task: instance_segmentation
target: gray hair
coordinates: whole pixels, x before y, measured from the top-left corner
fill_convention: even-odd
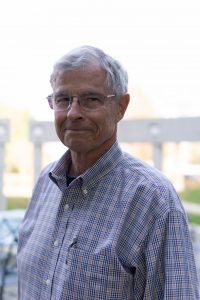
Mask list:
[[[128,75],[126,71],[119,62],[110,56],[105,53],[100,49],[92,46],[82,46],[72,50],[67,54],[60,58],[55,64],[50,79],[51,86],[53,87],[56,81],[56,77],[58,76],[60,72],[73,70],[78,69],[85,66],[94,65],[92,64],[99,65],[106,73],[106,84],[109,89],[111,89],[111,92],[117,96],[119,96],[126,93],[128,89]]]

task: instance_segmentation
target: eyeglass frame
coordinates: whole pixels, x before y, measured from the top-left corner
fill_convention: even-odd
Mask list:
[[[101,94],[98,96],[101,96],[103,100],[103,105],[95,109],[87,108],[83,106],[82,106],[81,102],[82,103],[80,99],[81,95],[70,95],[72,96],[67,95],[64,97],[69,98],[69,102],[68,106],[64,109],[55,109],[57,108],[53,106],[53,98],[54,94],[53,93],[49,95],[46,98],[48,101],[50,108],[54,110],[55,111],[59,112],[64,111],[69,111],[73,102],[73,99],[76,98],[79,105],[84,111],[96,111],[105,105],[106,101],[104,100],[109,98],[116,97],[116,95],[114,94],[109,94],[107,95]],[[92,94],[90,95],[94,95],[96,94]],[[88,96],[90,96],[89,93]]]

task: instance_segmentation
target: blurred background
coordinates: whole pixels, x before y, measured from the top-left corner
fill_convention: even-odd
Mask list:
[[[101,48],[121,61],[129,74],[129,89],[131,96],[131,104],[125,118],[168,118],[191,117],[200,116],[200,90],[199,86],[200,74],[200,2],[196,0],[168,0],[104,1],[68,1],[64,0],[52,1],[29,1],[21,0],[17,1],[7,0],[2,3],[0,13],[0,35],[1,39],[0,58],[0,120],[5,119],[9,121],[9,137],[6,142],[5,146],[4,196],[9,197],[30,197],[34,180],[33,167],[33,144],[29,137],[29,121],[53,121],[53,113],[49,108],[45,98],[51,91],[49,80],[53,65],[56,60],[72,48],[85,44],[93,45]],[[199,174],[200,153],[199,149],[200,145],[198,141],[194,143],[185,143],[181,145],[169,145],[170,159],[164,158],[168,169],[164,170],[171,178],[177,170],[176,162],[181,161],[182,169],[195,177]],[[65,150],[59,143],[52,146],[44,145],[43,165],[58,157]],[[136,155],[151,161],[147,146],[139,150],[135,146]],[[182,183],[178,188],[183,189]]]
[[[196,236],[200,222],[200,143],[200,130],[198,126],[198,119],[200,112],[200,0],[126,0],[122,1],[106,0],[96,1],[88,0],[82,1],[52,0],[35,1],[19,0],[7,0],[1,2],[0,17],[0,143],[0,182],[1,186],[0,197],[1,206],[0,220],[13,219],[12,215],[5,214],[5,210],[14,211],[16,216],[21,220],[36,178],[35,174],[36,170],[35,165],[39,168],[56,159],[65,151],[64,147],[53,138],[41,145],[39,159],[35,158],[37,144],[30,132],[30,122],[53,122],[53,114],[46,103],[46,97],[51,91],[49,80],[54,62],[61,56],[73,48],[85,44],[99,47],[122,62],[129,74],[129,91],[131,95],[131,104],[124,119],[128,120],[196,118],[197,126],[191,126],[191,134],[195,134],[196,138],[193,142],[184,140],[180,142],[169,142],[162,144],[162,162],[161,169],[174,184],[187,210],[190,224],[196,226],[191,235]],[[122,147],[134,155],[154,165],[151,142],[135,143],[123,143]],[[41,127],[37,127],[34,134],[42,138]],[[195,243],[197,257],[199,252],[199,238]],[[0,221],[0,237],[5,233]],[[17,230],[13,236],[16,242]],[[17,299],[14,293],[12,299]],[[49,129],[49,136],[53,132]]]

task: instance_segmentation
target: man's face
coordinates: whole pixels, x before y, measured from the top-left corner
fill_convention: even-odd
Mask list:
[[[55,125],[57,134],[62,143],[74,152],[86,155],[90,155],[97,158],[109,149],[116,139],[116,134],[117,122],[122,118],[121,105],[117,103],[115,98],[108,98],[104,106],[94,111],[84,111],[75,98],[68,111],[55,111]],[[94,93],[105,95],[112,94],[105,85],[105,72],[97,66],[90,66],[81,69],[63,72],[58,75],[54,87],[54,95],[62,94],[63,95],[70,95],[77,96],[81,94]]]

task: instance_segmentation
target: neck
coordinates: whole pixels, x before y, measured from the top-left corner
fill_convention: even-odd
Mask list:
[[[87,170],[105,153],[109,150],[113,143],[111,144],[107,144],[107,147],[104,147],[101,152],[100,150],[99,152],[94,154],[94,153],[77,152],[70,150],[71,156],[71,166],[70,166],[68,175],[71,176],[76,176],[76,177],[82,174]]]
[[[69,175],[72,176],[78,176],[84,173],[90,166],[86,161],[85,159],[85,155],[83,154],[81,154],[71,151],[71,162],[72,160],[69,170]]]

